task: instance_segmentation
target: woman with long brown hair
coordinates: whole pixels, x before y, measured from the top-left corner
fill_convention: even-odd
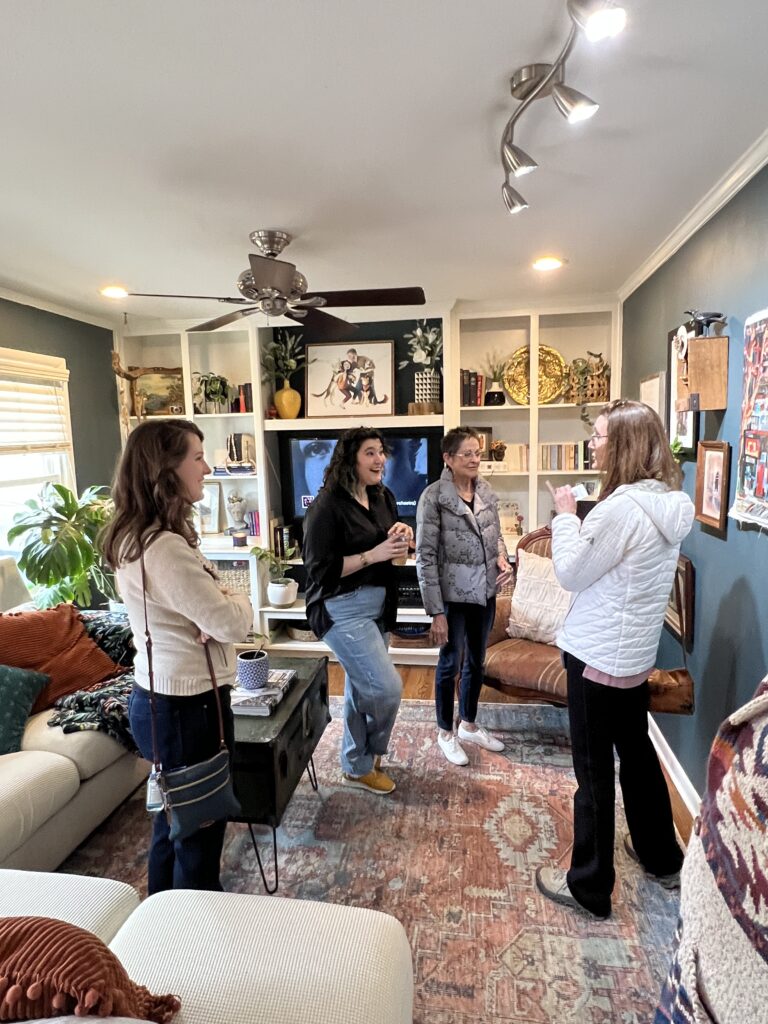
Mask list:
[[[203,480],[210,471],[203,452],[203,434],[191,420],[155,419],[142,422],[131,432],[116,471],[112,491],[116,511],[100,541],[107,562],[113,567],[135,639],[135,684],[129,700],[129,720],[136,743],[143,757],[154,761],[151,708],[145,631],[148,627],[152,641],[156,737],[159,759],[165,771],[197,764],[215,755],[220,747],[219,714],[204,646],[208,647],[217,680],[225,741],[231,753],[235,741],[229,689],[236,676],[233,642],[244,640],[254,615],[247,595],[231,593],[218,582],[214,567],[200,554],[198,537],[191,519],[192,504],[203,498]],[[221,890],[219,873],[226,821],[216,821],[184,839],[170,840],[167,816],[156,812],[148,864],[148,894],[173,888]]]
[[[600,500],[583,523],[577,518],[575,500],[569,486],[552,490],[556,514],[552,526],[552,553],[557,580],[575,595],[557,641],[566,666],[573,763],[578,786],[574,799],[574,838],[570,869],[538,868],[536,879],[539,890],[558,903],[584,909],[599,918],[609,917],[614,880],[614,747],[620,759],[620,782],[629,829],[625,842],[628,853],[668,889],[678,884],[683,855],[676,841],[669,796],[657,756],[647,731],[648,676],[654,665],[667,603],[672,587],[681,543],[693,524],[693,504],[681,490],[681,475],[658,414],[642,403],[619,399],[603,407],[590,440],[596,467],[603,472]]]

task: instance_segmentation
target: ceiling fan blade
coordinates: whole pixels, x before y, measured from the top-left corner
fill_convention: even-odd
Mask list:
[[[240,304],[248,303],[250,301],[244,298],[213,296],[191,295],[183,295],[160,293],[143,293],[129,292],[128,295],[135,297],[155,297],[185,299],[203,299],[209,301],[214,301],[227,303]]]
[[[325,298],[327,307],[379,306],[388,305],[423,305],[426,301],[423,289],[418,286],[408,288],[366,289],[320,292],[309,292],[304,295],[304,299],[317,296]]]
[[[209,332],[214,331],[221,327],[234,322],[243,317],[250,315],[259,311],[258,306],[253,306],[246,309],[238,310],[224,315],[215,319],[188,329],[188,333],[201,332]]]
[[[309,332],[313,340],[343,340],[354,335],[358,329],[358,325],[350,323],[337,317],[332,316],[314,308],[307,308],[302,311],[306,314],[300,318],[293,316],[290,310],[285,312],[285,316],[296,321]]]
[[[295,265],[288,262],[249,253],[249,260],[255,286],[257,290],[268,289],[274,289],[281,295],[287,296],[291,292],[296,269]]]

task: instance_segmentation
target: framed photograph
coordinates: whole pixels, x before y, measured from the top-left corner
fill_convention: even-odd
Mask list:
[[[140,419],[146,416],[184,416],[185,408],[182,369],[157,367],[145,368],[129,366],[127,372],[130,380],[131,414]]]
[[[672,633],[688,647],[692,646],[694,634],[694,569],[691,560],[680,554],[677,565],[677,580],[679,584],[682,610],[682,620],[678,607],[674,584],[671,592],[665,615],[665,624]]]
[[[216,534],[220,532],[221,486],[218,481],[207,481],[203,483],[204,495],[201,501],[195,505],[199,519],[200,530],[201,534]]]
[[[481,460],[491,460],[490,448],[492,439],[492,428],[474,426],[473,424],[468,426],[479,435],[480,451]]]
[[[676,405],[678,397],[680,375],[687,372],[678,356],[679,343],[679,330],[668,332],[667,395],[667,426],[670,443],[679,440],[681,451],[692,454],[696,451],[698,420],[698,414],[692,411],[677,412]]]
[[[729,485],[730,443],[715,441],[703,441],[698,444],[697,458],[695,504],[695,519],[723,534],[725,534]]]
[[[666,371],[661,371],[655,374],[642,378],[640,384],[639,400],[654,410],[659,416],[663,424],[667,424],[667,411],[666,407],[667,389],[667,376]]]
[[[306,344],[307,365],[306,374],[306,414],[308,418],[349,416],[360,420],[361,416],[394,415],[394,341],[356,341],[349,343]]]

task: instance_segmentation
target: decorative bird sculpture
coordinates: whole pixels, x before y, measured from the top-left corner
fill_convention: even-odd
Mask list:
[[[704,333],[709,335],[709,330],[714,324],[715,333],[718,334],[722,332],[727,322],[727,317],[723,314],[719,312],[704,312],[693,309],[683,311],[692,318],[697,323],[701,325]]]

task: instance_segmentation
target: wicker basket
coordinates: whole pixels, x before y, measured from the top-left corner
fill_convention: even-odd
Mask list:
[[[318,642],[318,638],[310,628],[308,623],[300,621],[293,621],[290,623],[286,623],[286,633],[291,640],[306,642]]]
[[[250,570],[246,561],[245,567],[232,568],[232,561],[218,560],[220,561],[214,561],[220,582],[233,592],[250,594],[251,590],[251,583]]]
[[[430,626],[426,624],[409,624],[394,628],[390,635],[390,646],[398,648],[408,648],[412,649],[427,648],[430,646],[429,632]]]

